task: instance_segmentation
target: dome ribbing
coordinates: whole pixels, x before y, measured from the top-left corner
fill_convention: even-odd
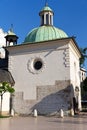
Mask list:
[[[63,38],[67,38],[68,36],[64,31],[60,29],[55,27],[54,25],[53,27],[53,14],[54,14],[51,8],[46,5],[40,12],[39,14],[41,18],[41,23],[40,27],[36,28],[35,28],[29,32],[27,36],[25,38],[24,43],[29,43],[38,42],[52,40]]]
[[[60,29],[57,28],[53,26],[41,26],[39,27],[34,29],[30,32],[29,33],[26,37],[24,43],[29,42],[39,42],[44,41],[57,39],[64,38],[68,37],[66,33]]]

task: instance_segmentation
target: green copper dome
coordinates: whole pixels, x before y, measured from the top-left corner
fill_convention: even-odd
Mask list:
[[[44,8],[40,11],[39,16],[40,14],[41,23],[40,27],[36,28],[32,30],[28,34],[25,38],[24,43],[29,43],[38,42],[52,40],[63,38],[64,38],[68,37],[66,33],[62,30],[53,26],[53,16],[54,14],[51,8],[46,4]]]
[[[39,27],[34,29],[30,32],[29,33],[26,37],[24,43],[29,42],[39,42],[44,41],[57,39],[64,38],[68,37],[66,33],[60,29],[57,28],[53,26],[41,26]]]

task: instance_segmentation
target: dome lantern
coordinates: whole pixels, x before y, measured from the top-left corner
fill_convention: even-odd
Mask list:
[[[51,8],[47,6],[49,5],[47,3],[44,8],[41,10],[39,14],[41,19],[41,26],[46,25],[53,25],[53,14],[54,14]]]
[[[11,27],[9,31],[8,30],[8,34],[5,36],[6,42],[6,46],[10,46],[18,44],[17,43],[18,36],[13,32],[13,28]]]

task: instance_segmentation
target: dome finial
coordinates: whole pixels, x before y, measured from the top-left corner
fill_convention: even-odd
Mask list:
[[[45,6],[48,6],[48,0],[45,0]]]
[[[13,32],[13,24],[11,24],[10,32]]]

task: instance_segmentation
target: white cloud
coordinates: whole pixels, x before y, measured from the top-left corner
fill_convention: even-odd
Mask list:
[[[5,49],[4,48],[0,48],[0,58],[3,58],[1,59],[5,58]]]
[[[5,46],[6,46],[6,39],[4,38],[7,34],[8,33],[4,32],[2,28],[0,28],[0,47]]]

